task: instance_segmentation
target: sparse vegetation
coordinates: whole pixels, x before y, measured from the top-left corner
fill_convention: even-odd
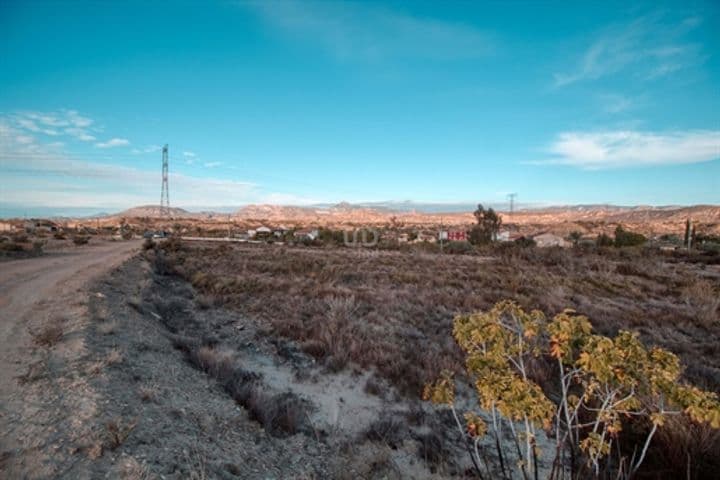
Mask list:
[[[139,422],[137,418],[131,420],[118,417],[110,420],[105,424],[107,441],[107,446],[113,451],[123,444]]]
[[[366,251],[272,247],[181,244],[164,251],[162,268],[188,279],[206,302],[234,309],[263,326],[266,335],[294,339],[300,348],[334,372],[350,367],[375,370],[378,379],[366,382],[365,390],[385,395],[385,381],[407,398],[419,397],[423,387],[442,369],[461,374],[463,356],[448,334],[452,317],[463,311],[489,310],[499,299],[511,297],[524,309],[537,305],[548,316],[569,305],[596,320],[598,334],[614,337],[623,329],[634,330],[645,344],[661,345],[676,352],[687,367],[681,376],[713,391],[720,387],[720,351],[716,347],[720,325],[712,320],[718,309],[700,298],[710,298],[719,274],[672,252],[667,254],[654,250],[588,248],[568,249],[499,248],[485,247],[473,256],[444,256],[411,251]],[[258,412],[258,406],[272,405],[277,394],[263,393],[256,376],[237,367],[230,356],[211,344],[195,340],[182,346],[191,361],[218,380],[230,395],[271,432],[277,428],[267,418],[302,419],[300,414]],[[672,436],[672,431],[655,436],[639,472],[677,469],[660,452]],[[450,459],[448,440],[428,434],[419,453],[432,464],[443,465]],[[183,307],[160,303],[157,310],[171,330]],[[693,469],[699,472],[712,470],[712,456],[692,456]],[[535,369],[539,380],[552,378],[554,366]],[[684,452],[704,451],[698,445],[685,443]],[[682,324],[685,341],[677,338],[677,325]],[[699,311],[705,311],[710,321],[697,321]],[[709,263],[713,258],[693,256],[693,261]],[[626,432],[638,432],[640,422]],[[302,403],[291,403],[300,412]],[[694,288],[700,277],[705,284]]]
[[[75,235],[72,240],[75,245],[79,246],[84,245],[89,243],[90,237],[85,235]]]
[[[638,246],[644,244],[646,241],[646,237],[641,234],[625,230],[622,226],[618,226],[615,231],[615,236],[614,245],[617,247],[623,247]]]
[[[62,338],[64,334],[64,330],[61,322],[59,319],[55,319],[50,322],[40,327],[37,331],[33,332],[33,336],[34,342],[38,345],[46,347],[51,347],[58,343]]]
[[[493,259],[394,252],[354,252],[344,249],[313,251],[302,249],[186,245],[173,252],[167,252],[164,260],[189,280],[202,295],[268,323],[271,333],[297,340],[308,353],[325,363],[343,364],[343,358],[361,366],[377,366],[378,373],[407,393],[417,395],[439,367],[459,371],[460,355],[441,327],[460,311],[487,309],[502,298],[512,298],[525,308],[536,306],[549,315],[568,305],[595,319],[599,333],[613,335],[621,328],[635,328],[644,340],[677,351],[689,367],[687,377],[694,381],[711,381],[714,388],[720,388],[720,355],[708,357],[703,353],[719,334],[717,326],[697,324],[697,309],[680,296],[681,290],[697,283],[698,275],[707,277],[706,282],[718,284],[716,275],[676,261],[673,255],[662,255],[656,252],[596,251],[552,249],[505,249],[485,252]],[[678,322],[688,325],[687,334],[697,341],[679,344],[673,332]],[[413,346],[422,343],[422,354]]]
[[[241,368],[234,359],[230,352],[216,350],[208,345],[201,345],[195,339],[178,336],[173,338],[176,347],[185,352],[189,361],[212,377],[216,379],[238,404],[246,408],[250,417],[262,424],[269,434],[279,437],[290,435],[303,431],[307,429],[307,408],[304,402],[296,395],[289,392],[274,394],[265,392],[258,381],[260,377]]]
[[[496,240],[502,221],[502,217],[491,208],[485,209],[480,203],[477,208],[473,213],[476,219],[477,223],[471,230],[470,235],[470,242],[477,245],[487,244]]]

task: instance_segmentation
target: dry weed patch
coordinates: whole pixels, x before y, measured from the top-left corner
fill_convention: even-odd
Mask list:
[[[123,444],[137,425],[139,419],[137,418],[130,420],[118,417],[108,421],[105,425],[107,444],[110,449],[114,450]]]
[[[64,334],[64,330],[60,320],[56,319],[40,327],[37,331],[32,334],[35,343],[40,346],[51,347],[58,343],[62,338]]]

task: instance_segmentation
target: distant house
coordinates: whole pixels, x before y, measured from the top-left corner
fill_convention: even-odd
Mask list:
[[[30,220],[24,222],[24,227],[26,232],[30,233],[41,232],[53,232],[58,231],[58,225],[51,221],[47,220]]]
[[[272,236],[273,232],[269,227],[263,226],[261,226],[256,229],[255,228],[255,233],[254,237],[264,239],[266,239]]]
[[[500,242],[511,242],[519,239],[523,236],[518,232],[506,230],[498,233],[495,239]]]
[[[287,227],[282,225],[274,229],[273,235],[278,238],[282,238],[291,230]]]
[[[419,232],[418,231],[416,239],[412,242],[415,243],[420,243],[425,242],[432,243],[436,243],[438,239],[437,238],[437,233]]]
[[[555,247],[553,246],[565,247],[569,246],[568,242],[562,237],[551,233],[545,233],[534,236],[533,239],[538,247]]]
[[[0,232],[13,232],[15,229],[14,225],[11,224],[6,222],[0,222]]]
[[[316,229],[301,229],[293,232],[293,235],[296,240],[306,240],[313,241],[319,237],[319,231]]]

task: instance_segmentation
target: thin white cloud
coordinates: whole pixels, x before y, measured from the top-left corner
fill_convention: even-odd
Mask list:
[[[604,111],[611,114],[618,114],[632,109],[638,105],[638,100],[622,94],[601,94],[599,97],[600,102]]]
[[[658,78],[702,63],[705,59],[700,50],[700,46],[685,40],[685,35],[699,24],[698,20],[688,19],[678,24],[669,25],[661,22],[659,16],[645,16],[625,25],[614,25],[601,32],[580,57],[577,66],[569,71],[554,74],[554,85],[560,87],[583,81],[595,80],[622,72],[626,72],[639,78],[648,80]]]
[[[206,162],[202,165],[206,168],[215,168],[222,165],[222,162],[216,161],[212,161],[214,162]]]
[[[75,110],[62,109],[58,111],[48,112],[27,111],[17,112],[9,116],[16,128],[29,132],[36,133],[40,133],[51,136],[60,136],[64,135],[72,137],[81,141],[87,142],[97,140],[91,131],[99,130],[95,127],[91,127],[95,122],[91,119],[82,115]]]
[[[181,154],[186,157],[190,157],[193,158],[197,156],[194,152],[189,151],[185,151]]]
[[[92,135],[82,128],[73,127],[67,128],[63,131],[67,134],[81,141],[88,142],[96,140],[96,136]]]
[[[20,117],[16,119],[16,124],[21,128],[27,131],[37,133],[42,133],[51,136],[56,136],[60,134],[56,129],[41,127],[34,121],[28,118]]]
[[[80,114],[75,110],[62,109],[56,112],[24,112],[23,115],[28,118],[38,123],[52,127],[68,127],[85,128],[89,127],[94,123],[93,120]]]
[[[17,124],[21,127],[27,130],[34,132],[39,132],[40,128],[33,120],[25,118],[21,118],[17,120]]]
[[[552,158],[539,163],[561,164],[573,166],[585,169],[600,169],[698,163],[710,161],[720,158],[720,131],[701,130],[697,131],[676,131],[659,133],[635,131],[579,132],[567,132],[559,134],[549,149]]]
[[[302,39],[318,42],[336,56],[343,59],[375,60],[392,57],[408,57],[441,60],[450,60],[462,58],[474,58],[491,53],[495,47],[490,34],[465,24],[419,17],[377,6],[363,3],[303,2],[270,2],[260,1],[244,4],[257,12],[270,23]]]
[[[95,144],[96,147],[101,148],[111,148],[115,147],[126,146],[130,144],[129,140],[122,138],[113,138],[105,142],[100,142]]]
[[[141,149],[135,148],[131,150],[131,153],[135,154],[152,153],[157,152],[162,150],[162,147],[158,145],[151,145],[149,146],[145,146],[147,147]]]
[[[31,144],[34,142],[34,138],[32,136],[26,135],[18,135],[15,137],[15,141],[20,144],[24,145]]]

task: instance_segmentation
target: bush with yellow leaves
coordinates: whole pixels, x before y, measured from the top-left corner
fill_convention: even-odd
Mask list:
[[[632,478],[645,458],[652,438],[669,415],[687,415],[693,422],[707,422],[714,428],[720,428],[720,405],[717,395],[680,382],[681,367],[677,356],[660,348],[646,348],[632,332],[622,331],[614,338],[594,334],[589,319],[568,309],[548,321],[541,311],[526,312],[512,301],[502,301],[489,311],[457,316],[454,321],[453,336],[466,355],[466,369],[475,387],[479,405],[489,416],[488,424],[475,412],[465,414],[464,427],[455,409],[455,387],[451,374],[445,371],[437,381],[425,387],[423,399],[450,407],[479,477],[484,479],[482,464],[489,479],[498,477],[480,446],[481,438],[491,434],[503,479],[513,478],[515,464],[523,479],[539,478],[537,435],[543,429],[555,442],[554,458],[548,475],[550,479],[599,477],[610,472],[617,478]],[[648,424],[647,432],[635,448],[621,448],[618,440],[623,428],[630,420]],[[540,361],[548,362],[553,378],[541,388],[532,378],[532,366]],[[514,447],[509,452],[502,448],[503,429],[514,440]]]

